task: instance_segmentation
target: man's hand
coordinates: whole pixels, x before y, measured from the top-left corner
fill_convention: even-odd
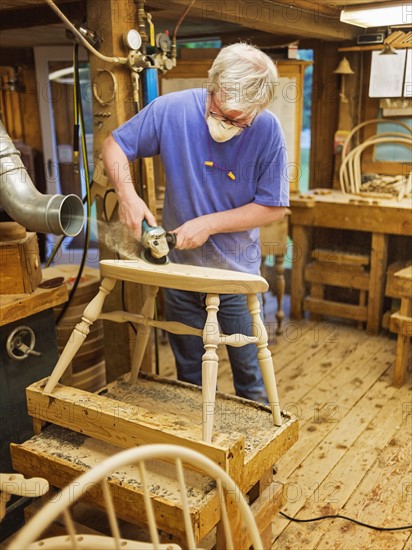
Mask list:
[[[120,221],[128,227],[132,232],[134,238],[139,241],[141,240],[142,232],[142,225],[143,219],[146,219],[149,225],[154,227],[157,225],[154,217],[144,201],[134,192],[127,200],[122,200],[119,204],[118,212]]]
[[[172,231],[176,236],[176,244],[175,248],[183,250],[186,249],[193,249],[201,246],[206,242],[210,235],[209,217],[206,215],[188,221],[173,231]]]
[[[157,225],[154,217],[144,201],[139,197],[134,187],[128,160],[125,154],[110,134],[103,143],[102,154],[106,173],[110,183],[114,186],[119,203],[118,213],[120,221],[130,229],[135,239],[141,241],[141,228],[143,219],[146,219],[149,225],[154,227]]]

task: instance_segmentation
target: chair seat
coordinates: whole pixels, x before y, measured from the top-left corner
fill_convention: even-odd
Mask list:
[[[205,267],[170,263],[162,265],[151,264],[143,260],[135,259],[133,260],[101,260],[100,265],[101,276],[131,282],[161,287],[198,292],[222,294],[254,294],[268,291],[268,285],[265,279],[260,276],[241,272]]]

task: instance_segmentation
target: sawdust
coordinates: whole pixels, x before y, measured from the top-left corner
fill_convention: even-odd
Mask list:
[[[128,374],[107,386],[106,397],[125,403],[132,404],[138,407],[139,420],[147,422],[155,422],[164,429],[194,440],[202,439],[202,418],[201,389],[191,385],[164,379],[160,385],[157,377],[143,374],[135,386],[128,383]],[[236,441],[245,436],[245,453],[255,453],[266,446],[279,433],[279,429],[273,425],[271,412],[268,407],[252,402],[217,392],[215,405],[213,443],[218,444],[228,444]]]
[[[37,453],[43,453],[86,470],[93,468],[109,457],[122,451],[121,448],[57,426],[51,426],[24,443],[24,447],[31,449]],[[162,498],[180,507],[181,499],[180,493],[176,479],[176,470],[174,465],[159,460],[146,461],[147,487],[150,493],[158,498]],[[207,476],[195,471],[185,469],[186,491],[190,506],[198,507],[215,496],[215,482]],[[109,476],[109,480],[119,487],[129,488],[133,491],[143,492],[143,486],[138,465],[130,464],[115,471]]]

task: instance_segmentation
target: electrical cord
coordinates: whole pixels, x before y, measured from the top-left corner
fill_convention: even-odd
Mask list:
[[[397,527],[382,527],[376,526],[362,522],[353,518],[338,514],[334,515],[326,515],[318,517],[313,518],[303,519],[292,517],[280,511],[279,514],[290,521],[302,523],[318,521],[326,519],[343,519],[368,528],[380,531],[392,531],[405,530],[412,529],[412,525],[403,526]]]
[[[86,261],[90,241],[91,211],[90,173],[89,172],[87,150],[85,135],[85,131],[84,116],[80,90],[80,82],[78,60],[78,44],[74,44],[73,52],[74,80],[73,92],[74,104],[74,127],[80,129],[81,135],[81,144],[87,201],[86,215],[87,223],[86,221],[85,242],[83,252],[79,269],[67,302],[65,303],[56,320],[56,325],[60,322],[67,310],[73,298],[81,278]]]

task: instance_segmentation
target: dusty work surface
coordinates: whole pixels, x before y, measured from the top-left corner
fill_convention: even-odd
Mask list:
[[[111,383],[95,394],[58,384],[51,395],[44,393],[45,379],[27,387],[27,399],[29,414],[35,418],[55,424],[117,446],[126,447],[150,443],[170,443],[183,445],[202,452],[226,470],[245,493],[291,447],[298,437],[298,420],[286,412],[283,413],[283,423],[281,427],[274,427],[270,408],[253,402],[217,392],[214,419],[214,429],[211,443],[202,442],[202,392],[197,386],[155,376],[142,374],[136,385],[129,385],[128,374]]]
[[[176,431],[188,438],[197,440],[202,438],[202,421],[201,390],[195,386],[154,376],[142,374],[137,385],[131,385],[127,383],[128,375],[123,376],[103,390],[105,396],[123,402],[138,405],[142,412],[141,419],[149,422],[153,421],[160,422],[161,426]],[[218,444],[228,438],[238,438],[244,435],[245,441],[244,448],[247,460],[251,460],[255,454],[268,445],[281,430],[273,424],[271,412],[269,408],[258,403],[217,392],[214,416],[214,435],[213,442]],[[286,424],[290,420],[290,415],[284,413],[283,419]],[[160,385],[158,380],[163,381]]]

